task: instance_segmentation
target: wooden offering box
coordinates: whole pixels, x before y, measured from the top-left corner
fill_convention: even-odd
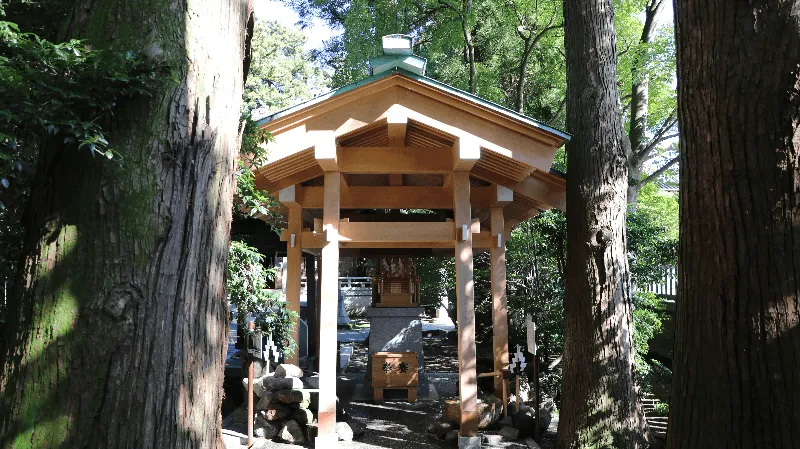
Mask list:
[[[406,389],[408,392],[408,400],[415,403],[417,396],[417,389],[419,385],[419,379],[418,354],[415,352],[377,352],[372,355],[372,382],[374,390],[374,398],[377,402],[383,400],[383,389]]]

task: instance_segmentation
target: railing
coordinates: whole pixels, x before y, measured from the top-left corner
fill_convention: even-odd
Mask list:
[[[339,285],[342,291],[347,312],[352,317],[364,315],[367,308],[371,307],[372,301],[372,277],[339,277]],[[301,278],[301,301],[305,301],[307,289],[307,278]]]
[[[677,289],[678,285],[677,278],[677,267],[673,266],[668,267],[663,267],[661,278],[659,281],[645,287],[644,290],[658,295],[673,296],[677,295]]]
[[[340,288],[346,289],[351,288],[361,288],[372,289],[372,277],[339,277],[339,284]],[[301,280],[301,289],[305,290],[307,287],[307,280],[304,276]]]

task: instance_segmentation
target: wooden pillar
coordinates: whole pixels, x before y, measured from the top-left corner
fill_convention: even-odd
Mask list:
[[[476,437],[478,429],[475,330],[474,301],[473,260],[471,225],[470,184],[468,172],[455,172],[453,175],[454,221],[456,228],[455,259],[458,333],[459,385],[460,405],[461,411],[460,438]]]
[[[339,248],[338,235],[340,212],[341,172],[324,172],[324,197],[323,224],[326,235],[326,241],[322,249],[320,317],[320,361],[319,366],[320,374],[319,421],[316,447],[334,447],[338,444],[335,430],[336,414],[337,340],[337,324]]]
[[[306,313],[308,328],[307,340],[309,358],[316,354],[318,342],[317,338],[318,334],[317,305],[317,292],[316,269],[315,263],[316,259],[314,255],[310,254],[304,256],[305,262],[307,283],[306,290],[306,296],[307,300]]]
[[[294,325],[291,334],[292,339],[297,343],[297,348],[293,354],[286,359],[286,363],[298,365],[299,359],[299,327],[298,323],[300,310],[301,277],[302,251],[302,208],[297,206],[290,206],[288,209],[288,231],[291,238],[287,242],[287,262],[286,293],[287,303],[289,310],[298,314],[298,318],[294,321]]]
[[[493,349],[494,371],[501,371],[507,368],[509,364],[508,343],[508,323],[506,281],[506,258],[505,245],[507,236],[503,234],[505,230],[503,207],[497,206],[491,208],[490,220],[492,240],[490,250],[493,323]],[[495,395],[502,390],[505,380],[501,377],[495,377]]]

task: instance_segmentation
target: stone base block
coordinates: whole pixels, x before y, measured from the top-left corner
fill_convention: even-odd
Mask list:
[[[329,448],[334,449],[339,447],[339,443],[338,439],[335,435],[334,437],[316,437],[314,441],[315,448],[320,449],[327,449]]]
[[[482,445],[481,446],[482,438],[480,434],[473,437],[465,437],[459,436],[459,449],[481,449]]]

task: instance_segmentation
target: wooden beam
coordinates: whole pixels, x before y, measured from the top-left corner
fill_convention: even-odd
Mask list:
[[[490,186],[491,191],[491,195],[490,202],[491,206],[504,206],[512,202],[513,202],[513,196],[514,192],[510,189],[501,185],[494,183]]]
[[[452,223],[442,222],[395,223],[387,222],[341,222],[340,227],[340,241],[345,242],[364,242],[381,243],[410,242],[452,242],[455,238],[455,229]]]
[[[317,163],[313,166],[302,170],[294,174],[273,182],[268,180],[262,175],[256,174],[256,178],[255,183],[257,188],[265,190],[274,195],[283,189],[292,185],[299,184],[303,182],[320,176],[324,173],[321,167]]]
[[[493,349],[494,371],[501,371],[509,366],[508,343],[508,322],[506,288],[506,272],[505,231],[503,207],[492,207],[490,215],[491,232],[493,244],[490,248],[491,280],[493,321]],[[504,379],[495,379],[495,391],[502,391]]]
[[[408,120],[406,116],[399,114],[390,113],[386,118],[388,130],[389,145],[397,147],[405,146],[405,142]]]
[[[320,387],[318,417],[318,435],[315,442],[316,447],[335,447],[338,441],[335,428],[336,416],[337,340],[339,242],[338,233],[339,229],[341,172],[326,172],[324,182],[325,192],[323,216],[323,223],[326,233],[326,241],[322,249],[320,316],[320,359],[319,364],[320,376]]]
[[[340,241],[340,248],[455,248],[455,240],[429,240],[423,239],[411,241],[387,241],[385,238],[380,241]],[[327,241],[325,233],[317,233],[310,231],[302,231],[302,245],[304,250],[313,249],[319,249],[324,247]],[[491,248],[493,239],[489,231],[485,231],[471,234],[473,249],[487,249]],[[287,229],[281,232],[280,240],[289,242],[290,236]],[[443,222],[449,225],[454,230],[454,222]],[[401,223],[407,228],[411,223]],[[385,225],[385,223],[371,223],[375,225]],[[355,224],[364,224],[362,223],[350,223],[350,225]]]
[[[284,188],[279,191],[278,197],[278,201],[282,204],[290,208],[295,207],[301,207],[302,189],[302,185],[296,184],[291,186]],[[302,217],[300,217],[300,222],[302,222]]]
[[[339,171],[337,159],[337,146],[335,137],[333,131],[310,131],[309,134],[314,144],[314,152],[315,158],[320,166],[325,171]]]
[[[430,209],[452,209],[452,189],[435,186],[350,186],[346,194],[342,192],[341,209],[403,209],[407,208]],[[321,209],[323,204],[323,197],[324,187],[309,186],[302,189],[302,196],[299,201],[302,207],[306,209]],[[492,192],[490,187],[473,187],[470,193],[472,206],[476,208],[487,208],[491,206]]]
[[[537,176],[535,172],[520,182],[515,181],[504,177],[500,174],[493,172],[482,167],[476,166],[471,170],[471,174],[476,177],[499,185],[507,188],[526,197],[541,203],[544,209],[555,208],[564,211],[566,206],[566,194],[565,190],[556,184],[547,181]]]
[[[301,265],[303,256],[302,251],[302,209],[296,205],[288,208],[288,224],[287,231],[289,235],[289,241],[287,245],[287,261],[286,294],[288,309],[293,312],[299,317],[300,309],[301,275]],[[297,319],[293,320],[291,335],[292,339],[299,345],[299,329]],[[299,357],[298,350],[287,359],[287,363],[298,365]]]
[[[480,157],[480,148],[479,139],[472,137],[459,137],[453,147],[453,171],[470,171],[473,167]]]
[[[475,331],[474,299],[473,262],[472,234],[470,230],[472,222],[470,203],[470,184],[468,172],[457,172],[453,174],[454,222],[458,229],[465,227],[469,231],[462,237],[456,240],[455,248],[457,312],[458,329],[459,389],[461,418],[460,429],[460,437],[465,438],[477,436],[478,427]]]
[[[432,147],[341,147],[338,154],[338,166],[342,172],[357,174],[440,174],[452,171],[452,152],[450,148]]]

